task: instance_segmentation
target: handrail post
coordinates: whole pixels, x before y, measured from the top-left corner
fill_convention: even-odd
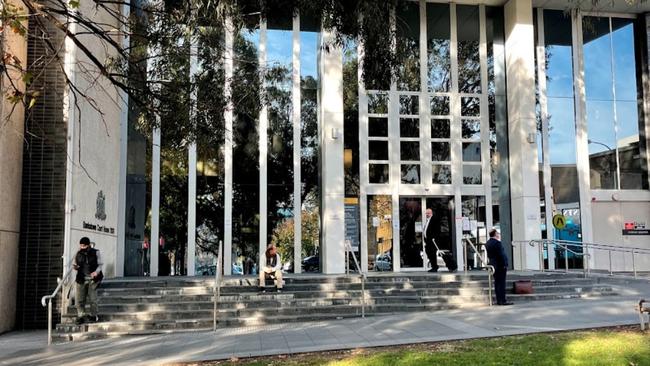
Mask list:
[[[488,282],[489,288],[488,293],[489,291],[489,306],[493,306],[492,291],[492,285],[493,273],[494,271],[488,268]]]
[[[568,246],[566,245],[564,245],[565,253],[565,272],[567,273],[569,272],[568,267]]]
[[[612,249],[608,250],[609,264],[609,268],[610,276],[614,275],[613,274],[612,269],[612,263],[611,250]]]
[[[52,299],[49,299],[48,304],[48,346],[51,345],[52,337]]]
[[[222,245],[224,245],[220,239],[218,247],[218,251],[216,261],[217,261],[216,265],[215,282],[213,289],[213,331],[217,331],[217,303],[220,296],[220,282],[222,266],[223,254],[223,249]]]
[[[543,254],[544,246],[544,242],[545,241],[541,240],[538,242],[539,248],[539,253],[540,271],[543,272],[544,272],[545,268],[544,267]]]
[[[637,273],[635,263],[635,251],[636,250],[632,249],[632,260],[633,270],[634,278],[637,278]]]
[[[468,253],[467,244],[463,239],[464,256],[464,271],[466,275],[468,271]],[[437,251],[436,253],[436,263],[437,261]]]

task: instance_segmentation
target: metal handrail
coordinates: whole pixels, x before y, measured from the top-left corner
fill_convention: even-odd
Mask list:
[[[489,305],[493,307],[492,294],[492,287],[493,278],[495,271],[494,266],[487,264],[483,258],[479,255],[478,257],[482,263],[485,268],[487,268],[488,275],[488,279]],[[465,254],[468,243],[476,253],[480,253],[479,252],[472,242],[467,238],[462,238],[465,243]],[[467,272],[467,266],[465,262],[465,272]]]
[[[634,278],[637,278],[636,261],[636,256],[641,254],[650,255],[650,249],[646,248],[632,247],[627,247],[615,245],[582,242],[569,240],[547,239],[535,239],[528,242],[531,247],[538,243],[540,244],[540,258],[543,258],[544,244],[557,246],[565,250],[564,263],[566,273],[569,271],[568,256],[566,253],[572,253],[576,255],[589,258],[593,258],[593,252],[597,250],[605,250],[608,252],[609,266],[609,273],[611,277],[615,274],[612,268],[612,252],[625,253],[632,253],[632,270],[634,274]],[[583,261],[583,269],[585,273],[585,277],[588,277],[591,272],[591,268],[588,261]],[[578,247],[584,249],[581,253],[569,248],[570,247]],[[543,260],[540,260],[540,267],[543,272],[544,269]]]
[[[217,331],[217,317],[218,303],[220,296],[221,281],[222,277],[223,255],[223,244],[220,239],[218,246],[218,251],[216,261],[217,261],[215,271],[216,269],[215,278],[215,283],[213,287],[213,331]]]
[[[48,345],[50,345],[52,340],[52,299],[55,298],[61,289],[65,284],[70,276],[73,270],[72,265],[73,260],[70,260],[67,267],[68,269],[63,278],[64,279],[57,278],[58,284],[54,291],[50,295],[46,295],[41,298],[41,303],[43,307],[48,306]]]
[[[348,255],[351,254],[358,272],[360,276],[361,282],[361,292],[362,312],[362,318],[365,318],[365,285],[366,275],[361,269],[358,261],[350,243],[347,240],[345,243],[346,250],[348,253]],[[349,265],[347,269],[347,273],[349,276]]]

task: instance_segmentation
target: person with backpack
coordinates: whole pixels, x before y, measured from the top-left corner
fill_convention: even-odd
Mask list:
[[[75,255],[73,263],[73,268],[77,271],[75,291],[75,303],[77,311],[77,316],[76,323],[80,325],[86,322],[98,322],[97,307],[97,288],[103,277],[102,269],[103,265],[99,249],[91,248],[89,237],[82,237],[79,242],[80,249]],[[89,305],[89,311],[86,313],[86,305]]]

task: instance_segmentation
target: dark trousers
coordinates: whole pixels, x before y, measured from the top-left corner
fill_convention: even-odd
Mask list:
[[[425,243],[425,251],[429,260],[431,264],[431,268],[435,271],[439,270],[438,269],[437,259],[436,252],[436,247],[431,243],[429,244]]]
[[[507,269],[503,267],[502,269],[496,270],[494,274],[494,287],[497,303],[497,304],[501,304],[506,303],[506,279]]]

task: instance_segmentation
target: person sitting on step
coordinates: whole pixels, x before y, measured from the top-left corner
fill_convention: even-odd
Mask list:
[[[265,284],[266,278],[271,278],[275,280],[276,287],[276,291],[279,292],[281,291],[283,285],[282,274],[281,268],[282,268],[281,262],[281,258],[279,253],[277,253],[277,249],[274,244],[270,244],[267,249],[264,256],[265,262],[260,267],[259,278],[260,282],[259,284],[261,293],[265,291]]]

